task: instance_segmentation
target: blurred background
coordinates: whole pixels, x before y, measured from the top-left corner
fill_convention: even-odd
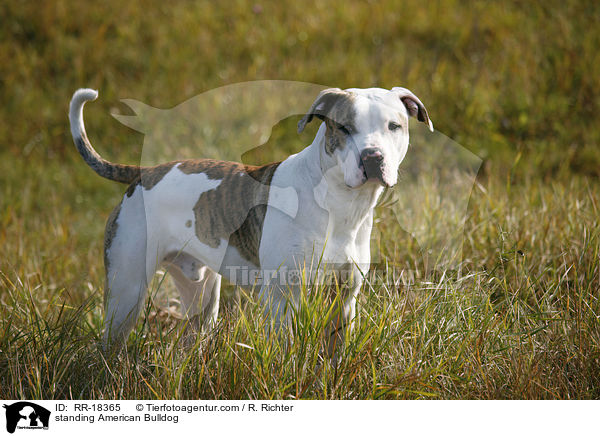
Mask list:
[[[126,111],[118,99],[132,98],[160,108],[170,108],[199,93],[231,83],[263,79],[286,79],[339,87],[404,86],[414,91],[428,105],[437,129],[486,159],[510,158],[523,151],[543,176],[552,178],[565,169],[595,176],[599,174],[597,145],[599,137],[598,82],[600,75],[600,7],[595,1],[489,2],[434,1],[425,3],[381,1],[332,3],[307,1],[292,3],[234,1],[225,6],[213,1],[124,3],[115,1],[84,3],[55,0],[46,2],[8,1],[0,5],[0,47],[1,145],[4,159],[36,158],[70,160],[74,155],[66,123],[67,104],[76,87],[100,89],[100,100],[89,108],[90,131],[99,149],[110,158],[135,162],[142,136],[116,123],[109,115],[110,110]]]

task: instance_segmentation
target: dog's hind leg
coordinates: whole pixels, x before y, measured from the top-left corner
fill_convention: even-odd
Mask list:
[[[168,260],[168,270],[181,296],[182,312],[188,319],[192,327],[197,328],[201,327],[204,332],[210,331],[216,324],[219,308],[220,296],[221,276],[194,258],[184,253],[179,253]]]
[[[272,281],[269,283],[265,283],[261,288],[259,295],[265,317],[267,332],[272,331],[278,334],[281,330],[289,327],[292,315],[295,309],[299,308],[300,296],[300,286],[295,284],[289,284],[283,285]]]
[[[107,223],[105,237],[105,261],[106,275],[104,333],[104,350],[113,349],[118,350],[126,340],[141,311],[147,291],[147,287],[156,270],[158,253],[151,255],[152,249],[147,251],[148,237],[146,231],[146,220],[143,201],[140,188],[130,196],[124,196],[122,203],[113,211]]]
[[[111,268],[107,275],[108,286],[105,292],[104,343],[105,350],[112,348],[118,349],[124,344],[140,313],[146,296],[148,281],[145,272],[145,261],[121,255],[115,255],[110,258],[124,268]],[[132,257],[145,257],[140,253],[136,253]]]

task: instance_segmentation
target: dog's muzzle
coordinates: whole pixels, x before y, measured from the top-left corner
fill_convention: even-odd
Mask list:
[[[363,174],[367,181],[371,180],[380,182],[384,186],[388,186],[388,184],[384,179],[383,169],[384,159],[383,154],[379,149],[373,148],[366,148],[361,152],[359,167],[363,172]]]

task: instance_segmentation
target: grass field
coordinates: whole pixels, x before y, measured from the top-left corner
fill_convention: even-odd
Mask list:
[[[57,398],[151,398],[486,399],[600,399],[600,114],[600,8],[596,2],[442,2],[397,4],[391,1],[330,4],[310,1],[288,5],[239,1],[224,9],[207,0],[170,6],[156,0],[144,6],[114,2],[78,3],[59,1],[36,3],[10,1],[0,6],[0,97],[0,398],[52,399]],[[241,294],[239,302],[232,287],[225,288],[218,332],[184,348],[182,323],[173,314],[172,286],[158,275],[145,310],[123,356],[107,362],[97,348],[102,329],[103,262],[102,247],[104,223],[125,187],[98,178],[78,156],[69,133],[67,109],[72,92],[82,86],[100,89],[100,99],[86,107],[87,128],[93,144],[109,161],[139,163],[144,136],[118,123],[109,113],[131,114],[119,99],[130,98],[167,109],[202,92],[228,84],[263,79],[285,79],[339,87],[406,86],[424,101],[437,129],[483,159],[466,207],[461,258],[449,266],[430,268],[416,238],[398,227],[398,215],[423,216],[422,237],[433,237],[446,231],[435,217],[442,190],[429,189],[419,215],[390,201],[377,209],[378,266],[371,272],[360,297],[357,323],[337,366],[320,356],[324,311],[319,292],[308,293],[289,335],[271,339],[264,335],[255,294]],[[293,150],[299,142],[291,121],[275,132],[283,150]],[[401,184],[386,199],[403,193]],[[407,179],[411,169],[401,167]]]

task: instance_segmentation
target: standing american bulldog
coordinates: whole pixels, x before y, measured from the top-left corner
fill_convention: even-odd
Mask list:
[[[122,345],[135,323],[144,301],[149,283],[158,267],[167,267],[181,295],[183,312],[191,319],[201,318],[203,329],[209,329],[215,324],[218,312],[221,276],[244,287],[260,287],[260,298],[275,327],[283,323],[290,305],[299,304],[300,283],[288,279],[302,269],[315,278],[319,270],[331,268],[345,277],[329,336],[329,351],[343,336],[355,315],[356,298],[370,262],[370,239],[375,205],[384,188],[396,185],[399,166],[409,146],[408,117],[413,116],[433,128],[425,107],[412,92],[404,88],[334,89],[323,90],[298,125],[299,133],[315,117],[323,121],[311,145],[281,162],[258,166],[206,159],[177,161],[148,168],[106,162],[91,146],[84,129],[83,108],[85,102],[96,99],[98,93],[90,88],[76,91],[70,103],[71,132],[78,150],[88,165],[102,177],[130,185],[122,199],[110,216],[106,226],[104,252],[106,274],[104,346]]]

